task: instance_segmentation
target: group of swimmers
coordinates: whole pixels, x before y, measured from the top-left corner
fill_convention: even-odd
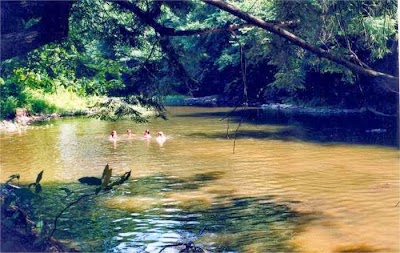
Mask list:
[[[160,132],[157,132],[156,141],[160,143],[164,143],[166,139],[166,137],[162,131],[158,131]],[[146,129],[143,133],[142,139],[147,140],[153,139],[150,133],[150,130]],[[114,141],[117,140],[117,134],[116,130],[113,130],[110,135],[109,139]],[[128,139],[129,138],[131,138],[135,135],[132,135],[132,133],[130,129],[127,129],[126,131]]]

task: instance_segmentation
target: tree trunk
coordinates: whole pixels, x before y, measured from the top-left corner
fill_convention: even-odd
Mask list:
[[[1,2],[2,26],[6,26],[1,35],[1,48],[0,55],[2,60],[8,59],[26,53],[51,42],[62,40],[68,35],[68,22],[70,10],[74,1],[53,1],[34,3],[30,3],[7,1]],[[23,19],[26,22],[33,18],[40,18],[40,21],[29,29],[17,31],[11,31],[6,27],[12,25],[13,19],[15,20],[15,17]],[[34,5],[34,8],[33,8],[28,4]],[[31,11],[26,11],[28,9]]]

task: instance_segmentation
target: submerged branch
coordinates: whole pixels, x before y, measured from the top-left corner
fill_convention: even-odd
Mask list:
[[[237,134],[239,130],[239,129],[241,126],[243,121],[243,117],[241,117],[240,121],[235,131],[234,139],[233,150],[233,154],[235,154],[236,142],[237,138]]]
[[[54,234],[57,228],[57,224],[58,220],[62,215],[63,213],[74,205],[78,203],[83,199],[87,197],[93,196],[96,194],[94,193],[89,193],[91,194],[86,194],[81,196],[77,199],[74,201],[70,203],[59,213],[58,214],[55,219],[53,223],[53,228],[48,238],[51,238]]]

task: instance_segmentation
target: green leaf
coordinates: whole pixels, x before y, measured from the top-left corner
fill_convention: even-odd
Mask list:
[[[123,176],[124,177],[123,182],[124,182],[129,179],[129,178],[131,175],[131,169],[130,171],[125,173]]]
[[[41,219],[36,225],[36,229],[39,234],[41,234],[43,230],[44,223]]]
[[[110,182],[111,181],[112,169],[110,169],[108,164],[107,164],[103,172],[102,181],[102,186],[103,188],[107,186]]]
[[[42,170],[38,175],[36,179],[36,183],[38,184],[41,180],[43,175],[44,170]]]
[[[104,171],[103,169],[102,180],[106,175],[106,174],[109,169],[109,165],[107,164],[105,167]]]

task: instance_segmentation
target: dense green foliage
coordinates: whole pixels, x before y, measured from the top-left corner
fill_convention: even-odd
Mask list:
[[[254,103],[300,101],[314,105],[334,105],[356,107],[380,103],[380,94],[371,85],[367,79],[359,78],[357,74],[342,66],[317,56],[302,48],[289,43],[279,36],[253,26],[230,30],[223,29],[186,36],[162,36],[151,26],[154,22],[176,30],[203,29],[245,24],[242,20],[212,6],[200,2],[180,1],[137,1],[131,2],[147,16],[143,18],[111,1],[94,0],[79,0],[71,9],[69,38],[60,44],[49,44],[24,56],[1,62],[1,117],[12,116],[16,107],[26,107],[33,113],[58,111],[57,107],[33,95],[29,90],[39,90],[43,93],[56,94],[61,90],[83,97],[92,95],[153,97],[167,95],[192,95],[196,96],[217,95],[225,97],[225,104],[241,103],[250,101]],[[285,28],[310,43],[361,66],[376,68],[397,76],[397,67],[390,63],[396,61],[398,44],[397,39],[396,0],[344,1],[300,1],[262,0],[258,1],[232,1],[242,10],[265,20],[286,22]],[[21,20],[19,25],[27,27],[36,20]],[[390,99],[384,103],[392,104],[396,100]]]
[[[367,97],[375,94],[361,94],[359,85],[368,86],[367,81],[358,79],[357,75],[344,67],[314,55],[304,49],[291,44],[282,38],[255,27],[247,27],[238,31],[228,32],[212,33],[195,37],[178,37],[173,40],[183,55],[181,59],[185,66],[200,65],[191,72],[199,81],[201,85],[195,94],[208,95],[215,93],[223,93],[231,97],[243,95],[242,65],[244,63],[249,100],[262,102],[302,100],[312,102],[317,105],[338,105],[360,107],[364,102],[363,95]],[[357,63],[374,67],[385,62],[396,62],[397,44],[396,1],[256,1],[235,2],[241,9],[266,20],[294,21],[294,25],[287,29],[304,39],[304,40]],[[200,27],[211,27],[231,23],[240,24],[241,22],[208,6],[199,6],[185,17],[191,20],[183,22],[179,13],[175,13],[175,19],[169,18],[168,21],[175,20],[173,27],[182,27],[178,25],[202,21]],[[392,69],[381,66],[386,71],[395,74],[397,70],[394,65]],[[182,29],[191,28],[183,25]],[[242,49],[244,57],[240,55]],[[372,99],[380,99],[379,96]]]

